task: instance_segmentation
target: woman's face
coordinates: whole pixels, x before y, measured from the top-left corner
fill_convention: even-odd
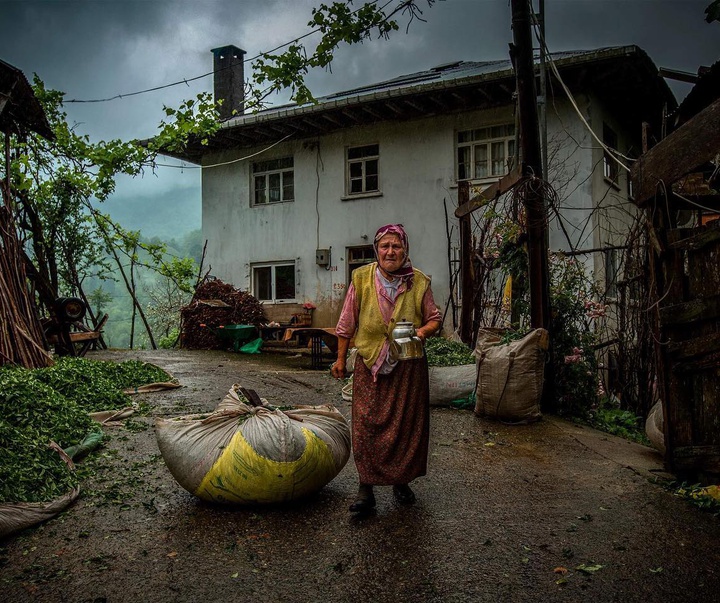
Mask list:
[[[387,273],[392,273],[401,268],[405,261],[405,252],[400,237],[394,234],[387,234],[381,238],[378,244],[378,262],[380,267]]]

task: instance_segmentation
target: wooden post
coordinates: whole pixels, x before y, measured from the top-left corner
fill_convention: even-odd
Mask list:
[[[524,176],[528,178],[543,178],[538,122],[537,102],[530,21],[529,3],[525,0],[512,0],[512,22],[514,45],[512,51],[517,80],[518,110],[520,125],[520,145]],[[531,327],[550,329],[550,317],[547,210],[542,194],[536,191],[536,187],[528,187],[528,192],[524,197],[528,231],[529,272],[531,311]]]
[[[554,356],[552,344],[548,246],[548,213],[541,186],[528,186],[523,197],[527,223],[531,328],[543,328],[550,332],[549,360],[546,364],[541,409],[552,412],[555,408],[553,376],[554,372]],[[516,74],[520,131],[520,146],[523,174],[526,179],[537,179],[538,184],[543,180],[542,159],[539,132],[537,100],[530,17],[530,3],[526,0],[511,0],[512,14],[513,43],[511,53]]]
[[[467,214],[459,218],[461,258],[461,282],[462,300],[460,322],[460,336],[462,341],[467,344],[472,344],[473,335],[472,330],[473,288],[472,265],[472,247],[470,221],[470,215]],[[461,206],[469,201],[469,184],[466,180],[458,183],[458,205]]]

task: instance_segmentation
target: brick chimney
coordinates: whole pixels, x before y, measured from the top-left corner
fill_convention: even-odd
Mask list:
[[[240,116],[244,111],[244,59],[245,51],[233,45],[212,49],[214,57],[213,69],[214,73],[214,97],[216,102],[222,98],[223,103],[220,109],[220,120],[227,120],[233,116],[233,111]]]

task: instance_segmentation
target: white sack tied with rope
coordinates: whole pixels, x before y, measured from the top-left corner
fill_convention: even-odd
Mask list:
[[[157,441],[165,462],[176,481],[189,492],[207,501],[231,504],[260,504],[286,502],[314,493],[331,481],[343,468],[350,456],[351,438],[348,423],[341,413],[331,405],[278,407],[270,405],[253,391],[235,384],[213,413],[156,420],[155,428]]]

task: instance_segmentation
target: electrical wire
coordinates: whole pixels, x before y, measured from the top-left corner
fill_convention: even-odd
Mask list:
[[[228,66],[216,71],[215,70],[193,77],[180,80],[172,83],[123,94],[118,94],[111,97],[95,99],[73,99],[62,101],[65,103],[97,103],[106,102],[156,91],[172,87],[183,84],[187,85],[191,82],[210,76],[232,67]],[[243,59],[243,63],[249,63],[301,40],[321,31],[320,26],[306,33],[289,41],[279,45],[269,51],[261,52],[250,58]],[[376,5],[379,0],[373,0],[366,3],[361,7],[350,13],[355,14],[368,4],[372,5]],[[395,0],[389,0],[379,8],[382,11]],[[409,3],[404,1],[403,6]]]
[[[720,209],[716,208],[712,208],[705,206],[693,201],[690,199],[680,194],[673,190],[673,195],[679,198],[689,204],[697,207],[700,209],[716,214],[720,212]]]
[[[541,31],[540,25],[533,10],[529,11],[536,31],[536,35],[545,52],[546,57],[555,76],[559,82],[580,119],[591,135],[611,158],[621,167],[630,173],[630,169],[625,164],[618,159],[618,155],[629,161],[633,161],[633,159],[624,155],[616,150],[609,147],[599,138],[587,121],[577,104],[571,92],[560,75],[559,71],[546,43]]]
[[[268,146],[252,154],[243,157],[228,161],[209,165],[196,165],[190,166],[166,164],[157,163],[157,166],[167,167],[179,169],[206,169],[224,166],[248,160],[261,154],[271,149],[294,135],[291,133],[280,139]]]

